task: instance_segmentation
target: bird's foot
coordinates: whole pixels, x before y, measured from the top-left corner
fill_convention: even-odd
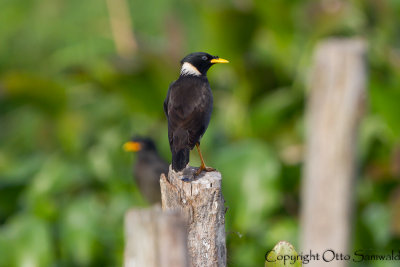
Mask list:
[[[196,176],[201,175],[199,174],[203,171],[210,172],[215,171],[217,170],[211,167],[201,166],[200,166],[196,172],[195,175]]]
[[[211,172],[216,171],[216,169],[211,167],[207,167],[203,170],[207,172]]]

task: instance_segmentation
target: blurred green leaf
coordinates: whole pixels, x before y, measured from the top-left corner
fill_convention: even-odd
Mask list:
[[[276,156],[272,150],[264,143],[253,140],[242,142],[223,148],[217,152],[214,160],[216,165],[223,174],[223,189],[228,205],[233,205],[235,208],[233,216],[236,227],[240,229],[249,229],[257,225],[263,220],[264,216],[274,210],[279,204],[279,194],[276,190],[278,176],[279,178],[280,165]]]
[[[27,214],[25,215],[18,215],[14,217],[8,222],[7,226],[0,229],[0,249],[1,253],[0,262],[0,266],[8,266],[12,267],[23,266],[49,266],[54,260],[54,249],[52,245],[52,239],[49,225],[43,221]]]
[[[294,247],[289,243],[285,241],[280,241],[267,256],[266,258],[265,267],[281,267],[288,266],[301,267],[302,265],[301,260],[298,260],[298,255]]]
[[[400,126],[399,122],[400,114],[400,107],[397,100],[400,99],[400,90],[397,88],[383,88],[379,85],[373,83],[370,93],[371,93],[371,98],[370,96],[372,106],[377,112],[377,113],[381,115],[386,123],[393,134],[392,138],[397,139],[400,134]]]
[[[96,256],[100,247],[101,236],[102,234],[100,230],[101,215],[104,211],[103,205],[93,196],[86,196],[72,200],[61,216],[60,234],[61,252],[64,259],[74,265],[86,266],[93,262],[97,262]]]
[[[21,104],[31,104],[38,108],[42,109],[49,114],[59,113],[64,108],[66,100],[65,89],[53,81],[46,79],[40,78],[31,74],[19,72],[9,72],[0,77],[0,81],[3,87],[3,99],[0,100],[5,101],[2,106],[8,106],[5,104],[11,105],[11,107]]]

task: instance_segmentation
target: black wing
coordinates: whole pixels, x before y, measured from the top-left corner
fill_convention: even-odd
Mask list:
[[[188,136],[188,140],[183,140],[191,150],[204,133],[208,126],[211,116],[213,101],[211,90],[207,78],[203,77],[182,77],[170,86],[169,92],[166,103],[167,109],[169,140],[172,146],[174,132],[181,131],[186,131]]]
[[[174,82],[172,82],[169,87],[167,92],[167,96],[166,97],[163,104],[164,112],[167,118],[168,118],[168,103],[171,87],[173,86]]]

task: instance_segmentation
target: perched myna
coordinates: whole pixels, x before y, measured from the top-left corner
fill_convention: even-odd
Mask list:
[[[161,202],[160,183],[160,177],[161,173],[168,174],[169,167],[168,163],[163,160],[158,153],[158,152],[154,143],[150,138],[134,137],[128,142],[124,143],[124,151],[130,151],[137,152],[137,159],[134,165],[133,170],[134,177],[136,181],[140,191],[145,198],[151,203]]]
[[[179,78],[170,85],[164,104],[164,110],[168,120],[168,135],[172,156],[172,168],[176,171],[180,171],[185,168],[189,161],[189,153],[196,145],[201,161],[201,165],[196,174],[200,174],[203,170],[208,171],[212,171],[215,169],[206,167],[200,149],[200,140],[207,128],[210,120],[213,106],[213,98],[210,86],[206,75],[209,68],[216,63],[228,63],[227,60],[202,52],[197,52],[187,55],[181,62],[182,66]]]

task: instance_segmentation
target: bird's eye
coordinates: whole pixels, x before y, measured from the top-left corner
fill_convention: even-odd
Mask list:
[[[207,56],[202,56],[202,60],[207,60],[208,59]]]

